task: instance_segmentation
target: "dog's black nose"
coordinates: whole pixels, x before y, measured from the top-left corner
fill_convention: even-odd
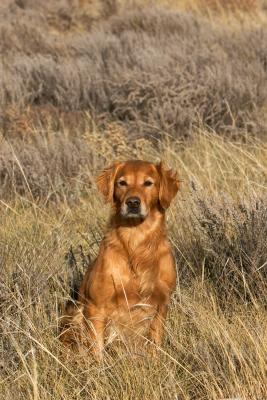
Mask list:
[[[127,206],[131,209],[136,209],[140,207],[141,202],[139,198],[137,197],[129,197],[126,202]]]

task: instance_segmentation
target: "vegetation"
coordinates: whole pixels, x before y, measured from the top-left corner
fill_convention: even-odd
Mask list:
[[[78,399],[178,399],[184,400],[236,398],[262,400],[267,394],[267,271],[267,149],[266,132],[267,32],[263,1],[260,6],[254,1],[157,1],[151,6],[148,2],[80,1],[3,0],[0,7],[0,51],[3,56],[0,65],[0,206],[1,210],[0,239],[0,306],[1,358],[0,399]],[[88,355],[68,353],[58,340],[58,327],[64,306],[89,261],[96,257],[109,212],[96,191],[93,177],[112,159],[130,159],[162,160],[177,170],[182,183],[180,192],[168,213],[168,228],[177,263],[178,281],[167,322],[164,345],[152,354],[148,349],[138,349],[134,355],[121,346],[106,349],[104,360],[99,364]]]

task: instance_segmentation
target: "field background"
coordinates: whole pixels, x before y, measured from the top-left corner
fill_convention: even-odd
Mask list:
[[[0,306],[0,399],[71,400],[91,399],[188,400],[233,398],[263,400],[267,398],[267,158],[267,3],[251,0],[159,0],[155,1],[77,0],[2,0],[0,6]],[[100,363],[78,354],[68,355],[57,338],[59,321],[64,305],[88,262],[96,256],[109,212],[96,191],[93,177],[114,159],[123,159],[138,158],[156,161],[162,159],[177,171],[182,182],[180,191],[168,213],[169,234],[177,260],[178,282],[167,321],[165,341],[154,356],[142,349],[133,354],[122,348],[107,349],[104,360]]]

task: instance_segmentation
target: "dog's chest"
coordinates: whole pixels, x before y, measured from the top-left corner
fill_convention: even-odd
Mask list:
[[[136,307],[137,304],[149,304],[149,305],[157,303],[156,299],[159,297],[159,287],[160,287],[158,266],[155,260],[151,259],[147,260],[132,255],[132,257],[125,258],[123,264],[118,264],[118,268],[113,269],[112,279],[114,285],[114,289],[112,301],[116,306]]]
[[[155,316],[157,311],[157,304],[153,301],[154,297],[154,283],[146,293],[143,293],[144,285],[142,281],[142,277],[137,277],[133,275],[130,280],[117,291],[116,292],[113,304],[116,306],[112,308],[109,319],[109,325],[111,329],[109,335],[109,341],[112,337],[112,341],[116,337],[132,337],[136,338],[146,335],[149,329],[151,322]]]

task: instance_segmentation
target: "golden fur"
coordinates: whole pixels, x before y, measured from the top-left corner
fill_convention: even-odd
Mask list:
[[[68,315],[64,320],[64,327],[61,337],[64,343],[72,343],[82,341],[80,330],[81,326],[86,327],[86,345],[91,346],[95,353],[100,355],[106,342],[110,341],[114,335],[118,335],[122,338],[132,338],[136,339],[147,337],[160,346],[163,333],[163,326],[171,294],[175,287],[176,279],[175,265],[169,242],[166,235],[165,222],[165,212],[178,190],[178,180],[175,173],[171,170],[167,170],[162,163],[156,165],[142,161],[128,161],[120,163],[115,163],[100,174],[96,180],[98,189],[104,197],[105,201],[111,204],[113,210],[106,234],[101,244],[98,257],[88,269],[80,286],[78,301],[79,305],[77,309],[67,310]]]

